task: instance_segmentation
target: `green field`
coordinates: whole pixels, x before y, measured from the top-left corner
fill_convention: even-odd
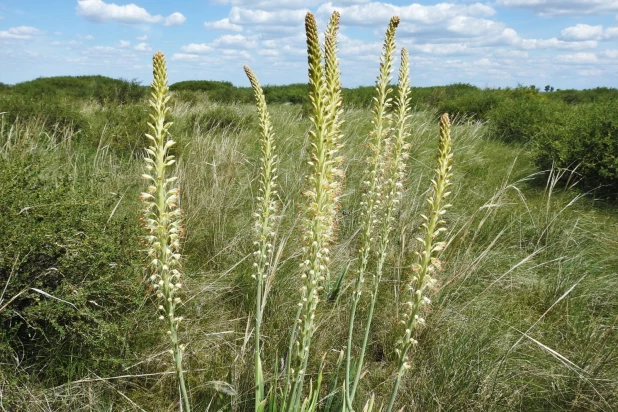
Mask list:
[[[615,201],[618,173],[618,102],[615,90],[541,92],[532,86],[509,90],[484,90],[465,85],[412,90],[411,147],[401,207],[396,216],[357,400],[365,400],[375,393],[377,405],[387,403],[397,360],[394,352],[403,288],[417,244],[437,149],[438,114],[447,111],[457,117],[452,130],[454,159],[451,207],[445,215],[448,244],[425,328],[421,330],[396,405],[407,410],[617,411],[618,407],[618,212]],[[146,276],[140,220],[143,163],[148,117],[147,90],[134,83],[102,78],[42,79],[0,89],[0,289],[0,409],[11,411],[178,410],[178,393],[166,338]],[[175,138],[185,235],[181,340],[187,344],[184,368],[194,410],[253,410],[253,336],[254,305],[252,213],[255,203],[260,154],[258,121],[250,89],[198,83],[171,87],[170,133]],[[280,162],[278,175],[281,215],[274,244],[277,270],[262,324],[263,368],[268,385],[284,357],[299,298],[300,216],[307,164],[309,119],[304,85],[266,89]],[[371,127],[370,88],[344,90],[343,165],[345,177],[329,271],[334,280],[356,256],[363,176]],[[346,345],[352,276],[344,275],[339,293],[319,305],[307,377],[315,380],[321,358],[325,363],[320,406],[337,397],[337,358]],[[236,92],[234,101],[223,101],[212,92],[220,86]],[[358,317],[367,312],[368,296],[362,295]]]

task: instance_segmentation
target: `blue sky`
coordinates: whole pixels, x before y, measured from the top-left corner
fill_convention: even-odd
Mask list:
[[[249,86],[241,66],[250,65],[263,84],[284,84],[307,81],[303,20],[307,10],[315,13],[322,30],[332,10],[340,10],[341,16],[340,56],[343,86],[371,85],[376,77],[382,37],[390,16],[399,14],[402,22],[398,30],[398,47],[408,47],[411,56],[413,84],[417,86],[441,85],[462,82],[484,87],[505,87],[519,84],[565,88],[618,87],[618,0],[453,0],[437,1],[305,0],[187,0],[179,1],[145,0],[0,0],[0,82],[11,84],[44,76],[99,74],[117,78],[137,79],[148,85],[151,76],[150,59],[155,50],[162,50],[167,56],[170,82],[193,79],[226,80],[238,85]]]

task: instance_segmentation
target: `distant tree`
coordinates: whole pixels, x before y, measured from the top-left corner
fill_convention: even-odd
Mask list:
[[[553,89],[550,85],[546,85],[544,89],[545,92],[549,92],[554,90]]]

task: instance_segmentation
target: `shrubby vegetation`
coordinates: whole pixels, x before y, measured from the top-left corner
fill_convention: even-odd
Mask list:
[[[511,89],[484,89],[461,83],[444,86],[411,88],[410,106],[417,110],[433,110],[437,113],[450,113],[457,123],[472,120],[487,122],[492,137],[506,142],[529,144],[534,148],[537,165],[544,170],[550,167],[575,168],[581,163],[576,172],[582,187],[588,190],[600,186],[605,188],[604,194],[610,194],[618,184],[614,159],[618,157],[615,141],[615,123],[612,119],[611,107],[618,105],[618,89],[600,88],[585,90],[562,90],[542,92],[534,86],[521,86]],[[146,126],[146,88],[135,81],[116,80],[101,76],[42,78],[12,86],[0,85],[0,112],[5,112],[4,121],[8,125],[19,119],[36,121],[49,128],[67,127],[93,143],[107,145],[130,155],[144,145],[143,131]],[[230,105],[252,103],[253,95],[250,87],[236,87],[231,82],[215,81],[184,81],[170,85],[176,104],[200,104],[206,102],[220,103],[203,112],[192,112],[188,118],[177,119],[185,124],[205,130],[230,128],[239,130],[255,122],[254,118],[235,109],[230,109]],[[294,84],[285,86],[263,86],[267,104],[292,104],[302,106],[304,116],[308,109],[308,84]],[[373,87],[342,88],[344,106],[349,109],[370,107],[373,100]],[[91,108],[97,111],[97,116],[93,116],[81,106],[84,100],[98,103]]]
[[[120,104],[134,103],[143,99],[147,92],[147,87],[142,86],[135,80],[114,79],[103,76],[60,76],[58,77],[40,78],[30,81],[19,83],[10,87],[10,93],[30,100],[41,99],[92,99],[101,103]]]
[[[48,148],[58,144],[41,135],[35,146],[17,146],[0,153],[0,184],[3,194],[0,198],[0,233],[4,234],[0,247],[0,276],[3,286],[0,308],[0,356],[5,366],[12,356],[20,356],[23,370],[34,368],[36,378],[51,385],[57,385],[84,375],[90,369],[105,374],[117,373],[131,349],[124,340],[123,331],[137,319],[126,316],[139,308],[143,288],[140,284],[141,275],[135,268],[137,229],[136,214],[120,211],[113,217],[110,212],[121,199],[121,195],[108,193],[101,196],[96,187],[99,182],[110,178],[103,173],[79,174],[76,169],[67,166],[74,159],[58,158],[49,153]],[[9,145],[16,142],[0,140]]]
[[[573,170],[575,175],[570,177],[575,181],[581,180],[583,185],[586,189],[599,188],[598,193],[615,197],[618,189],[618,117],[617,112],[618,100],[594,104],[588,103],[565,108],[554,116],[551,122],[547,122],[541,125],[539,131],[532,140],[533,147],[537,164],[542,168],[558,167]]]

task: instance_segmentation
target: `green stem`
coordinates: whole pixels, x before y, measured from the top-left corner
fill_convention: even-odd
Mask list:
[[[264,383],[260,353],[260,332],[262,316],[261,310],[262,298],[262,283],[261,274],[258,273],[258,284],[256,302],[256,310],[255,343],[255,365],[254,365],[256,389],[255,398],[255,411],[262,411],[263,407],[262,402],[264,398]]]
[[[385,412],[391,412],[393,408],[401,381],[404,371],[405,352],[408,350],[402,352],[399,362],[399,367],[397,373],[396,379],[392,390],[388,406]]]

